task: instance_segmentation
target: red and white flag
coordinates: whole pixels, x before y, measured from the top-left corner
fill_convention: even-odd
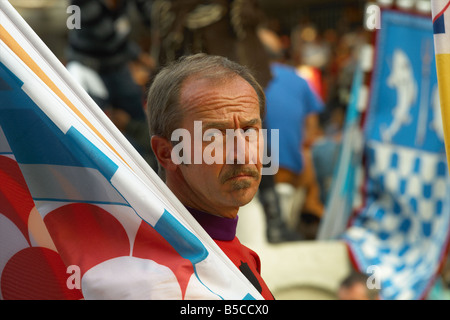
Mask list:
[[[8,2],[0,0],[0,265],[0,299],[262,299],[261,295],[212,240],[141,157],[121,134]]]

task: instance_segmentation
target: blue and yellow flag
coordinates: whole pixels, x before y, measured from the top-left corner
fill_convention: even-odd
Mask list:
[[[432,15],[436,64],[441,109],[443,121],[445,141],[448,159],[449,159],[450,128],[449,124],[450,116],[450,0],[432,0]]]

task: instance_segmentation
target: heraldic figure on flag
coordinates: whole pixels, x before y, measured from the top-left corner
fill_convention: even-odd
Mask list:
[[[260,275],[260,262],[257,254],[241,244],[235,235],[238,209],[253,198],[260,182],[262,165],[259,161],[237,165],[219,164],[206,169],[202,166],[185,166],[179,169],[171,157],[171,140],[156,126],[179,125],[190,129],[188,120],[196,118],[204,111],[204,124],[224,129],[235,127],[251,131],[260,129],[264,102],[262,89],[247,69],[222,57],[199,55],[184,59],[161,72],[150,91],[149,107],[154,117],[171,117],[163,113],[182,87],[189,86],[192,90],[181,90],[179,104],[186,107],[185,118],[172,123],[152,117],[152,145],[167,179],[165,184],[143,159],[7,1],[1,0],[0,8],[0,299],[232,299],[237,300],[274,299]],[[206,100],[218,104],[212,113],[202,109]],[[238,105],[234,108],[223,102],[231,99]]]
[[[449,177],[444,137],[449,137],[445,134],[449,104],[442,97],[441,77],[436,75],[436,63],[439,69],[440,60],[433,52],[433,32],[440,28],[440,22],[432,24],[431,17],[386,9],[381,11],[381,28],[377,30],[370,84],[370,97],[365,110],[361,111],[359,119],[364,115],[361,127],[363,138],[362,148],[344,146],[350,142],[345,141],[341,158],[361,152],[358,169],[340,167],[354,173],[336,182],[333,190],[334,202],[330,202],[326,212],[332,217],[335,208],[331,206],[339,200],[351,208],[344,217],[347,224],[338,231],[329,231],[332,218],[322,230],[322,238],[338,237],[346,242],[354,268],[371,276],[371,285],[380,291],[380,299],[425,299],[433,284],[443,263],[446,259],[450,224]],[[433,3],[440,6],[442,12],[446,11],[450,2],[446,0]],[[444,94],[448,96],[448,86]],[[446,77],[450,69],[445,70]]]

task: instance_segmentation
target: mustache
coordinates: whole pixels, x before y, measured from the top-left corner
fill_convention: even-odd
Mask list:
[[[250,167],[246,167],[242,165],[234,165],[230,167],[230,169],[223,174],[220,179],[221,183],[225,183],[226,181],[239,175],[247,175],[252,177],[256,179],[257,180],[260,176],[260,172],[254,168]]]

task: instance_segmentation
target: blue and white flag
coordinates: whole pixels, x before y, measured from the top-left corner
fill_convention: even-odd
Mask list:
[[[381,28],[378,32],[375,50],[375,62],[371,82],[370,99],[364,125],[364,148],[363,163],[365,172],[364,176],[362,200],[363,206],[350,222],[350,226],[341,236],[348,245],[352,261],[360,271],[373,275],[373,285],[380,287],[382,299],[423,299],[434,280],[446,251],[449,236],[450,218],[449,176],[445,150],[433,48],[433,30],[430,18],[405,13],[385,10],[381,16]]]
[[[5,299],[197,299],[262,299],[261,295],[219,248],[83,90],[7,1],[1,0],[0,5],[0,180],[0,298]]]
[[[358,205],[358,178],[362,170],[361,160],[362,154],[362,135],[360,123],[361,119],[362,106],[364,106],[367,95],[367,88],[363,82],[364,76],[363,61],[367,59],[360,59],[358,66],[355,71],[352,86],[349,104],[347,109],[345,122],[338,161],[335,168],[329,195],[326,201],[325,212],[322,219],[317,237],[320,240],[336,239],[341,236],[348,226],[348,222],[354,210]],[[367,46],[363,53],[370,55],[371,48]]]

